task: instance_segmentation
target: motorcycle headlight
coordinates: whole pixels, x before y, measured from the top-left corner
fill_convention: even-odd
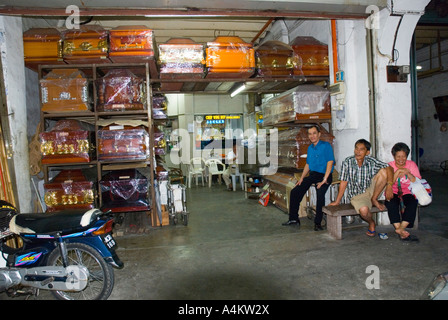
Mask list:
[[[434,279],[423,294],[422,299],[429,300],[447,300],[448,298],[448,288],[447,284],[448,280],[448,273],[437,275]]]

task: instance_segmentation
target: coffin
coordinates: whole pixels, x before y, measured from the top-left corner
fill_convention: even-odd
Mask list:
[[[63,170],[49,182],[44,184],[44,200],[47,207],[46,212],[51,212],[67,210],[88,210],[95,207],[94,185],[92,181],[88,181],[81,169],[76,169],[74,170]]]
[[[38,65],[45,64],[65,64],[62,57],[62,40],[61,33],[55,28],[33,28],[23,33],[24,56],[25,66],[35,71],[38,71]]]
[[[89,83],[83,72],[77,69],[54,69],[45,76],[44,78],[40,80],[41,96],[41,105],[42,111],[47,113],[62,112],[80,112],[90,110],[89,87]]]
[[[98,131],[98,160],[105,161],[139,160],[146,160],[149,155],[149,135],[145,127],[137,127],[118,125],[109,125]]]
[[[47,132],[43,132],[39,134],[41,144],[42,164],[76,163],[90,162],[92,159],[92,147],[91,143],[93,134],[86,125],[76,120],[59,120],[51,130]]]
[[[331,119],[331,114],[330,95],[328,89],[313,85],[301,85],[274,97],[262,104],[263,114],[263,125],[274,125],[279,123],[295,121],[296,120]]]
[[[168,101],[165,95],[157,94],[156,93],[153,97],[152,111],[153,119],[167,119],[167,115],[166,113]]]
[[[136,169],[124,170],[112,171],[103,176],[99,184],[101,192],[102,200],[101,211],[110,210],[113,212],[121,212],[144,211],[150,210],[150,203],[148,197],[148,192],[149,188],[148,179]]]
[[[252,44],[244,42],[240,37],[234,36],[219,36],[212,42],[207,42],[206,55],[206,63],[207,73],[206,78],[247,78],[253,75],[255,68],[255,56]]]
[[[166,145],[166,141],[165,139],[164,132],[160,131],[158,128],[154,128],[154,151],[155,155],[165,155],[166,151],[165,149]]]
[[[147,62],[150,60],[154,60],[156,51],[155,40],[152,29],[148,29],[145,25],[130,25],[128,26],[119,26],[109,31],[110,43],[110,49],[109,56],[111,61],[115,63],[136,63]]]
[[[204,66],[205,62],[204,57],[204,49],[202,44],[199,44],[188,38],[173,38],[164,43],[159,45],[159,54],[160,78],[179,78],[184,79],[193,77],[196,78],[203,78],[204,74]]]
[[[268,175],[264,176],[264,177],[269,185],[269,201],[278,208],[285,212],[288,212],[289,206],[289,194],[291,189],[294,185],[293,178],[294,180],[294,175],[287,173],[280,172],[276,172],[275,174]]]
[[[329,70],[328,46],[312,37],[296,37],[290,44],[294,51],[296,56],[297,66],[294,71],[294,75],[315,76],[329,76]]]
[[[130,71],[126,69],[112,69],[103,77],[97,80],[96,79],[96,84],[98,96],[98,100],[97,107],[98,111],[117,111],[140,110],[146,109],[144,90],[144,80],[136,76]]]
[[[305,126],[301,128],[293,128],[288,130],[280,131],[278,135],[278,144],[277,153],[278,165],[281,167],[286,167],[300,169],[304,169],[306,162],[307,150],[310,143],[308,136],[308,130]],[[320,140],[328,142],[332,144],[334,143],[334,136],[322,127]]]
[[[273,41],[268,41],[257,47],[255,49],[257,76],[269,77],[284,76],[292,76],[295,63],[294,62],[294,50],[288,45],[280,41],[271,40]]]
[[[63,58],[66,63],[73,64],[96,64],[109,63],[111,62],[108,57],[109,46],[108,41],[108,32],[99,25],[94,25],[90,26],[82,26],[78,29],[71,29],[63,32]]]

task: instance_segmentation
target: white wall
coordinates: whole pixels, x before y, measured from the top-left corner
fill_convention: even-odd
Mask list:
[[[28,142],[27,131],[27,113],[25,93],[26,91],[23,52],[23,42],[17,40],[22,38],[22,19],[16,17],[0,16],[0,42],[1,56],[3,67],[3,77],[5,82],[6,98],[9,125],[12,139],[14,170],[17,188],[17,194],[20,195],[17,202],[20,212],[31,212],[31,193],[29,167]]]

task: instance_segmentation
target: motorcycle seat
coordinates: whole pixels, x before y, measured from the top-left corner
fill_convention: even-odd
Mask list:
[[[86,212],[84,211],[68,211],[45,214],[18,214],[11,219],[10,226],[11,231],[18,234],[23,233],[53,233],[63,231],[65,230],[80,229],[84,228],[90,225],[101,212],[99,209],[92,209]]]

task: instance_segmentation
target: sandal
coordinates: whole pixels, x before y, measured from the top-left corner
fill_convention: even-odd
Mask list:
[[[372,231],[368,229],[366,233],[366,235],[370,237],[374,237],[376,235],[376,231]]]

